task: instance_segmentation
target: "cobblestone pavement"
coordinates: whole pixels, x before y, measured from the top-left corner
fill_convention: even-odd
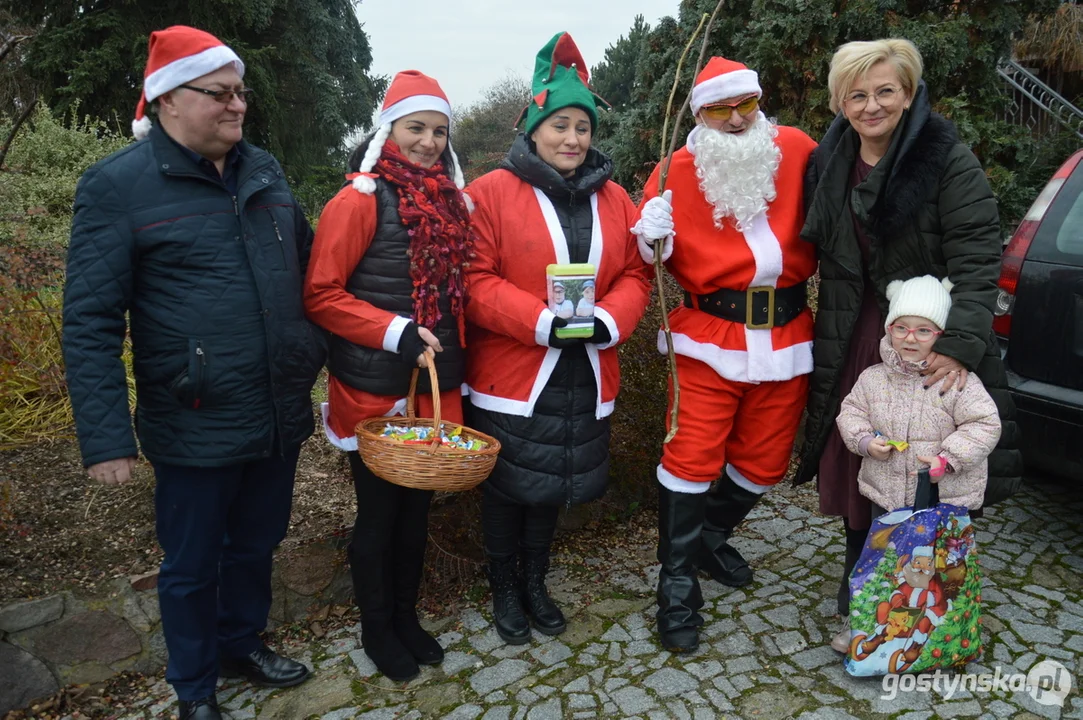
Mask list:
[[[458,720],[559,720],[563,718],[824,718],[828,720],[855,718],[1083,718],[1079,683],[1083,675],[1083,489],[1040,483],[977,521],[979,549],[985,570],[983,659],[967,667],[968,672],[1024,673],[1040,659],[1058,660],[1071,671],[1074,687],[1063,707],[1041,705],[1025,691],[900,693],[887,700],[880,679],[851,679],[827,643],[840,626],[834,602],[843,551],[840,521],[818,516],[812,488],[778,487],[741,527],[736,544],[755,565],[754,584],[737,591],[707,580],[702,648],[690,657],[661,651],[654,637],[653,586],[657,576],[650,517],[634,518],[619,548],[600,547],[585,558],[559,552],[548,585],[570,615],[567,633],[552,639],[536,633],[530,643],[516,647],[503,645],[493,628],[487,604],[476,604],[431,625],[448,654],[441,668],[427,668],[411,683],[396,686],[380,676],[359,646],[358,627],[340,629],[312,646],[285,649],[314,666],[316,676],[298,689],[266,692],[224,683],[218,695],[232,718],[318,718],[326,720],[446,717]],[[161,681],[141,712],[128,718],[167,717],[173,702],[168,686]]]

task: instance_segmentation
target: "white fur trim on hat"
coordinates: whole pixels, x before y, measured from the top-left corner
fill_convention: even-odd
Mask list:
[[[886,294],[889,301],[889,310],[884,326],[889,326],[899,317],[910,316],[928,319],[940,329],[945,328],[952,302],[950,292],[953,284],[946,278],[942,281],[931,275],[925,275],[904,281],[896,280],[888,284]]]
[[[358,172],[363,173],[371,173],[382,153],[383,148],[391,132],[391,123],[389,122],[381,125],[373,136],[367,148]],[[353,188],[363,194],[373,194],[376,188],[375,181],[364,175],[360,175],[352,181]]]
[[[921,546],[919,547],[915,547],[912,553],[912,557],[933,557],[933,548],[930,546]]]
[[[133,134],[136,140],[140,140],[148,135],[152,127],[152,121],[147,117],[145,116],[137,120],[132,120],[132,128]]]
[[[396,120],[416,112],[429,111],[442,112],[451,121],[451,108],[448,102],[441,97],[429,95],[412,95],[383,110],[380,115],[380,124],[390,124]]]
[[[181,85],[215,71],[232,63],[240,76],[244,76],[244,64],[232,49],[224,45],[219,45],[189,56],[180,58],[162,67],[145,78],[143,88],[145,98],[148,103]]]
[[[752,94],[762,95],[762,90],[758,81],[758,75],[754,70],[744,69],[730,72],[716,76],[694,86],[690,103],[693,114],[698,113],[703,106],[726,99]]]

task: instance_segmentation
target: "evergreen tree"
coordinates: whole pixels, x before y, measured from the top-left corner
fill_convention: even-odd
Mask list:
[[[603,61],[591,69],[591,83],[596,92],[610,104],[614,110],[624,109],[631,101],[633,96],[639,59],[646,45],[646,41],[650,28],[642,15],[637,15],[627,36],[622,36],[606,49]]]
[[[210,0],[43,0],[27,3],[16,0],[2,0],[15,22],[37,29],[26,45],[22,69],[40,81],[42,99],[60,116],[78,103],[79,113],[117,123],[126,134],[141,88],[150,31],[178,24],[190,25],[211,32],[236,51],[246,63],[245,83],[256,91],[246,117],[245,138],[275,154],[294,181],[329,165],[339,174],[344,163],[343,140],[368,122],[387,81],[367,75],[372,58],[368,40],[356,16],[357,0],[242,0],[226,3]]]

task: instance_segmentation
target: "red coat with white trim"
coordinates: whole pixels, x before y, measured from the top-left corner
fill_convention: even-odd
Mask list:
[[[568,247],[554,208],[544,193],[502,168],[477,179],[466,189],[475,206],[472,222],[477,234],[476,255],[467,273],[471,298],[467,306],[468,340],[467,382],[472,404],[485,409],[524,417],[532,414],[535,401],[551,375],[561,351],[547,345],[554,314],[547,308],[546,267],[552,263],[568,263]],[[586,345],[599,389],[597,418],[611,414],[620,383],[616,346],[630,337],[646,308],[650,291],[650,269],[641,259],[630,231],[639,214],[624,189],[610,181],[590,197],[594,217],[590,261],[597,268],[595,316],[606,324],[612,339],[607,345]]]
[[[665,189],[673,191],[674,250],[666,265],[683,289],[697,296],[722,289],[741,290],[759,286],[788,287],[805,282],[816,270],[815,247],[798,237],[804,221],[803,180],[807,161],[816,143],[801,130],[779,125],[775,144],[783,151],[775,180],[777,196],[767,209],[767,224],[760,217],[743,233],[737,230],[731,217],[720,230],[714,223],[713,208],[700,189],[693,155],[686,146],[673,155]],[[809,309],[784,326],[753,331],[738,323],[681,306],[670,313],[675,352],[702,361],[728,380],[747,382],[787,380],[812,371],[813,318]],[[658,166],[646,184],[644,202],[658,194]],[[664,335],[659,333],[659,350],[666,352]]]

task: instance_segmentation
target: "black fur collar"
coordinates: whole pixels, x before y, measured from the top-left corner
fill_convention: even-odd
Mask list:
[[[917,213],[923,203],[938,186],[952,149],[959,142],[955,126],[947,119],[935,113],[929,113],[926,121],[909,136],[904,136],[899,145],[886,187],[871,214],[874,230],[879,237],[888,238],[899,230],[912,224]]]

